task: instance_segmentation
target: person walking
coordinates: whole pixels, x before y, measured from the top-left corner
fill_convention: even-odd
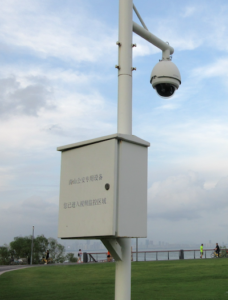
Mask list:
[[[203,254],[203,244],[201,244],[200,249],[200,257],[202,260]]]
[[[82,263],[81,256],[82,258],[82,253],[81,249],[79,249],[78,256],[78,262],[76,263]]]
[[[110,262],[111,260],[111,254],[108,250],[107,255],[107,262]]]
[[[218,257],[219,257],[220,249],[219,245],[217,244],[219,243],[216,243],[215,252],[217,256]]]
[[[45,264],[48,264],[49,256],[49,250],[47,250],[45,258]]]

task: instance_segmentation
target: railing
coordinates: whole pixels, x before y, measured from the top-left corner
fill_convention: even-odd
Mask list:
[[[88,259],[90,263],[91,261],[94,262],[98,262],[98,259],[97,261],[91,253],[88,253]]]
[[[180,250],[163,250],[159,251],[138,251],[138,253],[134,251],[133,254],[133,261],[148,261],[167,260],[176,260],[181,259],[180,254]],[[199,259],[200,257],[200,251],[195,249],[191,250],[182,250],[183,252],[183,259]],[[211,254],[213,253],[214,249],[204,249],[203,258],[211,258]]]
[[[106,262],[107,260],[107,252],[97,252],[95,253],[87,253],[88,255],[88,262]]]
[[[132,260],[135,261],[149,261],[170,260],[179,260],[180,258],[180,250],[163,250],[159,251],[137,251],[139,252],[133,251],[132,254]],[[88,255],[88,262],[106,262],[107,260],[107,252],[96,252],[98,253],[92,252],[94,253],[87,253]],[[200,259],[200,253],[199,249],[194,249],[192,250],[182,250],[183,252],[183,259]],[[214,249],[204,249],[203,254],[203,259],[211,258],[212,253],[213,255]]]

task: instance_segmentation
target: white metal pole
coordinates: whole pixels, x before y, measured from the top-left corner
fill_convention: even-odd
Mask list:
[[[122,133],[132,135],[132,42],[133,0],[119,0],[119,56],[118,63],[119,67],[118,74],[118,133]],[[131,238],[120,238],[119,242],[122,252],[122,260],[116,262],[115,285],[115,300],[131,300]]]
[[[138,263],[138,238],[136,238],[136,260]]]
[[[133,0],[119,0],[119,60],[118,64],[119,68],[118,73],[118,133],[132,134],[132,40],[133,4]]]
[[[31,252],[30,265],[32,265],[33,249],[33,245],[34,235],[34,227],[33,225],[32,234],[32,239],[31,248]]]
[[[120,238],[119,241],[122,251],[122,261],[116,261],[115,286],[115,300],[130,300],[131,298],[131,239],[129,238]]]

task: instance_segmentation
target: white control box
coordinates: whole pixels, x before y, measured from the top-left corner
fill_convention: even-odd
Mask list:
[[[128,237],[147,237],[147,150],[150,144],[147,142],[135,136],[122,134],[116,134],[61,147],[56,150],[62,151],[61,168],[60,197],[59,204],[59,218],[58,237],[63,238],[83,238]]]

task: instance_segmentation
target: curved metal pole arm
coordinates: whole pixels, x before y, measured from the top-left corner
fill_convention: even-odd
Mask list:
[[[134,4],[133,5],[133,9],[135,12],[143,27],[147,30],[148,30],[148,29],[145,24],[140,15]]]
[[[167,60],[167,55],[169,51],[170,55],[174,53],[174,48],[170,46],[165,42],[160,39],[145,29],[139,25],[137,23],[133,22],[133,32],[140,36],[155,46],[163,51],[163,54],[166,53],[166,58]]]

